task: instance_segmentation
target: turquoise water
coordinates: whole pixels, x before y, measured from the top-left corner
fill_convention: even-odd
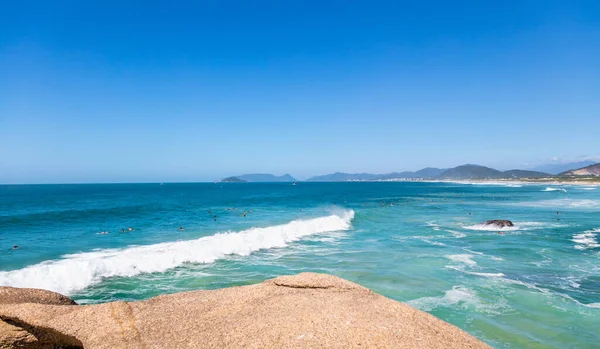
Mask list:
[[[277,184],[241,183],[0,186],[0,285],[45,288],[68,294],[81,303],[144,299],[161,294],[198,289],[211,289],[256,283],[280,275],[310,271],[330,273],[364,285],[385,296],[411,304],[461,328],[497,348],[597,348],[600,319],[600,188],[562,185],[477,185],[446,183],[395,183],[319,183]],[[516,223],[514,228],[490,231],[478,224],[489,219],[509,219]]]

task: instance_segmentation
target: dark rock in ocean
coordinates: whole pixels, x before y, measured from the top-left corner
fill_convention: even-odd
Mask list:
[[[500,228],[508,227],[512,227],[515,225],[509,220],[489,220],[484,223],[484,224],[490,226],[492,225],[497,227]]]

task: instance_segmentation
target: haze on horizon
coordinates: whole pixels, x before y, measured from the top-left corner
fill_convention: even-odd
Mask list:
[[[475,163],[500,169],[531,168],[538,164],[600,159],[600,63],[600,3],[595,1],[475,1],[371,2],[312,1],[298,2],[257,1],[172,3],[164,1],[140,4],[132,2],[25,1],[0,4],[0,183],[142,182],[149,181],[208,181],[245,173],[289,173],[300,179],[338,171],[382,173]]]

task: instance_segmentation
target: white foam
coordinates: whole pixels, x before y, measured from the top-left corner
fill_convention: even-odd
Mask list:
[[[189,263],[211,263],[228,255],[246,256],[261,249],[284,247],[289,243],[314,234],[348,230],[355,211],[349,210],[328,216],[305,220],[295,220],[286,224],[261,228],[253,228],[238,232],[228,232],[200,238],[195,240],[164,243],[144,246],[133,246],[121,249],[109,249],[66,255],[62,259],[47,261],[18,270],[0,272],[0,285],[20,287],[40,288],[68,294],[100,282],[103,278],[119,276],[130,277],[144,273],[162,272]]]
[[[444,297],[425,297],[409,301],[406,303],[424,311],[430,311],[438,307],[446,307],[455,305],[472,306],[480,307],[481,302],[476,292],[471,289],[461,286],[453,286],[451,290],[445,291]]]
[[[443,242],[433,241],[429,239],[423,239],[421,240],[432,245],[439,246],[446,246],[446,244],[442,243]]]
[[[541,191],[547,192],[554,191],[561,191],[567,193],[567,190],[563,188],[558,188],[548,187]]]
[[[561,227],[565,225],[561,224],[551,224],[539,222],[519,222],[510,227],[506,226],[501,228],[491,224],[490,225],[483,223],[467,226],[463,226],[464,229],[483,231],[517,231],[530,230],[541,229],[549,227]]]
[[[464,254],[458,254],[454,255],[446,255],[445,257],[451,260],[456,262],[463,263],[469,266],[475,266],[477,263],[471,259],[474,255]]]
[[[565,199],[547,200],[535,201],[527,202],[523,202],[513,203],[512,205],[520,206],[535,207],[549,207],[567,209],[573,208],[574,209],[589,209],[598,208],[600,205],[600,201],[587,199],[577,199],[563,198]]]
[[[600,247],[600,245],[596,239],[597,234],[600,233],[600,228],[598,229],[588,230],[578,234],[574,234],[571,240],[576,243],[574,248],[582,250],[595,248]]]
[[[464,270],[464,267],[448,266],[446,266],[446,268],[458,271],[464,273],[472,275],[480,276],[485,277],[504,277],[505,275],[506,274],[500,273],[490,273],[476,272]]]
[[[464,233],[452,230],[446,230],[446,231],[451,233],[454,237],[458,238],[462,238],[466,237],[466,233],[465,235]]]
[[[582,187],[577,189],[586,190],[594,190],[597,188],[595,187]]]

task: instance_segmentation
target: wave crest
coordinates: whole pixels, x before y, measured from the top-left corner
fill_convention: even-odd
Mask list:
[[[219,233],[194,240],[163,243],[144,246],[133,246],[121,249],[110,249],[66,255],[62,259],[47,261],[17,270],[0,272],[0,285],[20,287],[42,288],[65,294],[69,294],[100,282],[103,278],[119,276],[130,277],[144,273],[162,272],[189,263],[211,263],[228,255],[238,255],[245,256],[262,249],[285,247],[289,243],[311,235],[329,232],[348,230],[354,215],[354,210],[339,211],[329,216],[305,220],[295,220],[286,224],[260,228],[253,228],[238,232]]]

